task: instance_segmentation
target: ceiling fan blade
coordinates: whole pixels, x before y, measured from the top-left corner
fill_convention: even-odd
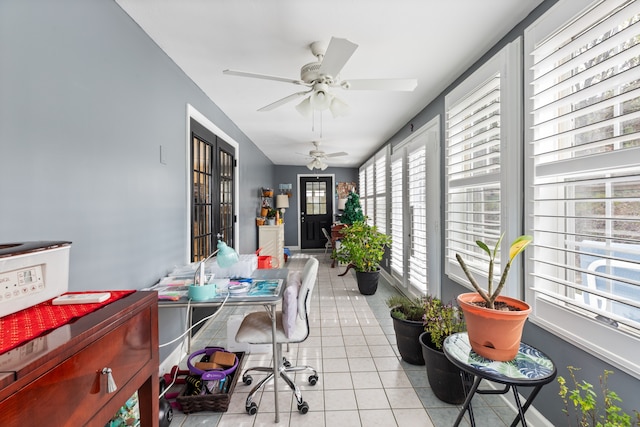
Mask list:
[[[348,80],[348,90],[377,90],[400,91],[413,91],[417,86],[417,79],[359,79],[351,80]]]
[[[324,74],[332,76],[337,76],[358,47],[358,45],[351,42],[346,39],[332,37],[322,61],[319,71],[320,74]]]
[[[330,157],[335,157],[346,156],[349,154],[345,152],[335,152],[333,153],[329,153],[324,156],[325,157],[329,158]]]
[[[282,77],[256,73],[233,70],[227,69],[223,70],[223,74],[244,77],[255,78],[269,80],[277,81],[302,85],[307,85],[304,81],[297,79],[293,79]]]
[[[294,100],[307,95],[310,91],[305,91],[303,92],[298,92],[290,95],[263,107],[257,110],[260,111],[270,111],[276,108]]]
[[[295,100],[303,96],[307,95],[311,91],[309,90],[305,92],[297,92],[283,98],[277,101],[258,109],[258,111],[270,111],[275,109],[287,103]]]

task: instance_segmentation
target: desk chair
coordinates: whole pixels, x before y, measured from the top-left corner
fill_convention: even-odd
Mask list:
[[[297,343],[303,342],[309,335],[309,316],[311,296],[316,283],[319,261],[311,257],[306,263],[300,277],[300,287],[294,280],[288,281],[284,294],[282,305],[283,309],[274,313],[263,311],[250,313],[243,320],[236,335],[236,341],[253,344],[272,344],[272,326],[271,315],[276,315],[276,338],[278,355],[276,359],[281,360],[279,368],[279,374],[292,390],[296,398],[298,411],[302,414],[306,414],[310,407],[303,399],[299,388],[288,375],[289,373],[309,370],[313,373],[308,377],[309,384],[316,385],[318,378],[317,372],[312,366],[293,366],[286,358],[282,357],[282,344]],[[257,413],[258,407],[253,400],[255,395],[267,382],[273,378],[273,367],[250,367],[243,372],[242,379],[245,384],[250,385],[253,379],[248,373],[252,371],[264,372],[268,375],[256,384],[250,392],[246,400],[245,407],[248,414],[253,415]]]
[[[323,234],[327,240],[325,243],[325,250],[324,254],[326,255],[328,249],[333,249],[332,240],[330,235],[326,228],[322,228],[322,230]]]

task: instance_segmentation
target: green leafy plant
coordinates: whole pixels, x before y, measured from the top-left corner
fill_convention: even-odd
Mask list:
[[[364,220],[355,222],[351,225],[341,230],[340,248],[336,252],[336,258],[339,262],[348,264],[348,269],[354,267],[357,272],[368,272],[377,271],[380,263],[384,255],[385,248],[391,245],[391,237],[379,232],[376,226],[368,225]]]
[[[390,315],[398,320],[422,321],[424,314],[424,302],[423,298],[417,297],[411,298],[401,295],[395,295],[388,298],[386,302],[387,306],[391,309]]]
[[[276,209],[269,207],[268,210],[267,214],[267,218],[275,218],[276,216]]]
[[[356,222],[363,221],[364,219],[364,215],[361,207],[359,195],[352,190],[347,197],[347,199],[345,203],[345,207],[341,216],[340,221],[345,224],[350,225]]]
[[[559,394],[563,401],[564,405],[563,411],[569,419],[569,425],[572,426],[571,414],[575,414],[576,425],[580,427],[609,427],[640,426],[640,413],[635,411],[636,420],[632,421],[631,416],[623,411],[617,404],[623,401],[616,393],[608,388],[607,384],[608,376],[614,372],[605,370],[603,375],[599,377],[603,403],[598,403],[598,397],[593,385],[585,381],[578,381],[574,372],[580,369],[568,365],[569,374],[574,387],[570,390],[565,378],[561,376],[557,378],[560,388]]]
[[[481,288],[475,279],[461,256],[456,253],[456,258],[465,274],[474,288],[486,303],[487,308],[495,309],[495,301],[500,294],[505,284],[513,259],[525,249],[532,241],[532,237],[528,235],[522,235],[512,242],[509,253],[509,259],[503,271],[498,285],[493,292],[493,282],[495,258],[498,252],[504,233],[503,233],[498,240],[493,250],[492,250],[483,242],[479,240],[475,243],[489,255],[487,291]]]
[[[423,320],[425,331],[430,334],[431,340],[437,349],[441,349],[445,339],[452,334],[466,330],[466,326],[462,311],[451,303],[445,304],[438,298],[429,295],[424,298],[423,312],[424,310]]]

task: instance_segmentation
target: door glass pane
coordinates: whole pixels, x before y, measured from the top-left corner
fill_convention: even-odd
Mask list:
[[[306,199],[306,215],[322,215],[327,214],[327,187],[325,182],[307,182],[305,191]]]

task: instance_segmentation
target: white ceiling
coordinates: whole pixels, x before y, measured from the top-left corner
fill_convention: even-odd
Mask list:
[[[330,158],[329,166],[356,167],[363,162],[541,2],[536,0],[327,0],[316,2],[301,0],[115,0],[167,54],[276,165],[305,165],[309,160],[303,155],[313,148],[311,141],[321,141],[321,149],[327,152],[346,151],[350,156]],[[341,72],[342,79],[391,78],[416,78],[419,86],[412,92],[356,91],[333,90],[352,107],[349,116],[334,119],[330,113],[316,114],[314,120],[302,117],[295,109],[298,100],[268,112],[257,112],[260,108],[305,88],[291,83],[224,75],[225,68],[299,79],[300,66],[315,60],[308,46],[315,41],[328,43],[332,36],[345,38],[359,46]]]

